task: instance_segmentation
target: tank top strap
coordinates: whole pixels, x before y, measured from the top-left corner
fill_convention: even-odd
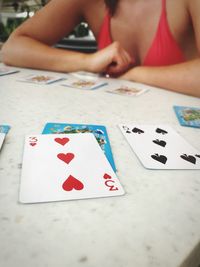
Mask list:
[[[162,14],[163,12],[166,16],[166,0],[162,0]]]
[[[100,29],[97,40],[98,44],[98,48],[100,49],[104,48],[112,43],[111,33],[110,30],[110,26],[111,16],[109,10],[106,10],[105,16],[104,17],[103,22]]]
[[[163,23],[167,25],[168,28],[167,14],[166,5],[166,0],[162,0],[162,6],[160,18],[159,24],[162,24]]]

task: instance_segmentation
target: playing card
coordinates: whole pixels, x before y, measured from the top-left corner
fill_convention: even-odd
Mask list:
[[[8,132],[10,128],[10,126],[6,125],[0,125],[0,150],[2,146],[6,135]]]
[[[113,157],[109,140],[106,128],[105,126],[99,125],[78,124],[57,123],[47,123],[44,128],[42,134],[61,134],[82,133],[93,133],[99,145],[105,154],[113,169],[116,173],[116,169]]]
[[[88,90],[92,90],[97,89],[108,84],[107,83],[107,82],[99,80],[101,79],[91,77],[86,77],[81,79],[77,78],[72,78],[61,85],[68,87],[79,89]]]
[[[15,73],[19,72],[20,71],[9,67],[4,66],[2,67],[1,65],[0,70],[0,76],[2,76]]]
[[[120,95],[131,96],[136,96],[140,95],[145,92],[148,90],[146,89],[139,89],[139,88],[137,89],[132,86],[128,85],[130,86],[124,85],[122,85],[117,88],[107,90],[107,92]]]
[[[0,125],[0,133],[4,133],[7,134],[10,128],[10,126],[8,125]]]
[[[4,133],[0,133],[0,151],[1,149],[1,148],[3,144],[6,134]]]
[[[97,73],[88,72],[84,71],[76,71],[78,72],[74,72],[68,73],[71,75],[77,78],[81,79],[84,78],[82,79],[89,78],[96,78],[101,77],[101,75]]]
[[[200,108],[191,107],[179,106],[175,106],[173,107],[180,124],[183,126],[193,127],[198,128],[200,128]]]
[[[50,75],[42,74],[31,74],[17,80],[19,81],[31,83],[40,84],[48,84],[62,80],[66,79],[63,77]]]
[[[126,138],[131,147],[134,151],[144,166],[145,167],[151,169],[200,169],[200,154],[198,150],[194,148],[169,126],[167,125],[143,125],[134,124],[130,125],[119,125],[122,132]]]
[[[25,140],[25,144],[21,177],[20,196],[20,202],[25,203],[45,202],[54,201],[91,198],[114,196],[123,195],[124,191],[119,181],[92,133],[88,133],[86,134],[64,134],[35,135],[27,136]]]

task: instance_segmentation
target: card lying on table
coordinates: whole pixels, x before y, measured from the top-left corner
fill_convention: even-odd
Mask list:
[[[103,152],[99,146],[93,134],[89,133],[83,134],[54,135],[35,135],[27,136],[25,140],[25,144],[22,169],[20,192],[19,200],[23,203],[28,203],[45,202],[66,200],[92,198],[123,195],[124,191],[119,181],[106,158]]]
[[[109,140],[107,132],[106,127],[101,125],[97,125],[79,124],[56,123],[47,123],[42,133],[43,134],[62,134],[81,133],[92,133],[94,134],[99,145],[104,152],[114,171],[116,172],[116,169],[113,157]]]
[[[183,126],[193,127],[196,128],[200,128],[200,108],[190,107],[179,106],[175,106],[173,107],[180,124]]]
[[[18,72],[20,71],[9,67],[4,66],[6,67],[3,66],[3,68],[1,65],[0,70],[0,76],[8,75],[9,74],[13,74]]]
[[[80,78],[73,78],[69,80],[62,84],[64,86],[79,89],[88,90],[92,90],[97,89],[103,86],[107,85],[107,82],[101,81],[100,79],[92,78],[78,79]]]
[[[42,74],[32,74],[28,75],[24,77],[19,79],[18,81],[26,82],[30,83],[41,84],[48,84],[62,80],[66,79],[65,78],[57,76]]]
[[[133,124],[131,125],[119,125],[122,132],[126,138],[131,147],[134,151],[144,166],[145,167],[151,169],[200,169],[200,152],[194,148],[188,143],[177,133],[169,126],[165,125],[143,125]]]
[[[2,146],[6,135],[8,132],[10,128],[10,126],[6,125],[0,125],[0,150]]]
[[[112,89],[107,90],[107,92],[120,95],[129,96],[137,96],[142,94],[146,92],[148,90],[146,89],[139,89],[139,88],[137,89],[132,86],[128,85],[130,86],[124,85],[119,86],[118,88]]]
[[[0,125],[0,133],[3,133],[7,134],[10,129],[10,126],[8,125]]]
[[[4,133],[0,133],[0,151],[1,149],[1,148],[3,144],[6,134]]]

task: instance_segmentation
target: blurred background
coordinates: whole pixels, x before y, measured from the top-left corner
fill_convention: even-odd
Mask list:
[[[20,25],[23,21],[32,16],[40,9],[51,0],[0,0],[0,48],[5,41],[6,41],[13,30]],[[96,51],[97,47],[96,46],[96,42],[92,33],[88,27],[87,23],[83,22],[78,25],[73,30],[68,36],[66,36],[54,46],[64,49],[70,49],[88,53]]]

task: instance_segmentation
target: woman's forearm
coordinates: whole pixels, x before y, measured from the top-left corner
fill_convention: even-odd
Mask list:
[[[25,67],[55,71],[64,72],[69,72],[83,70],[89,70],[89,62],[86,61],[90,58],[87,54],[61,49],[54,48],[44,44],[25,36],[20,36],[16,38],[11,38],[5,44],[2,49],[2,54],[3,62],[8,65],[12,65],[20,67]]]
[[[16,37],[12,35],[3,47],[3,62],[8,65],[12,65],[22,67],[26,67],[40,69],[44,69],[53,71],[64,72],[70,72],[82,70],[97,73],[101,73],[106,72],[108,68],[112,69],[112,73],[121,73],[128,69],[132,63],[132,58],[128,54],[121,46],[118,42],[114,42],[110,45],[105,48],[93,53],[82,53],[69,50],[58,49],[45,44],[24,35],[21,35]]]
[[[200,59],[197,59],[176,65],[157,67],[148,67],[142,66],[133,68],[119,78],[135,81],[158,87],[167,89],[173,91],[186,94],[195,96],[200,98]]]

